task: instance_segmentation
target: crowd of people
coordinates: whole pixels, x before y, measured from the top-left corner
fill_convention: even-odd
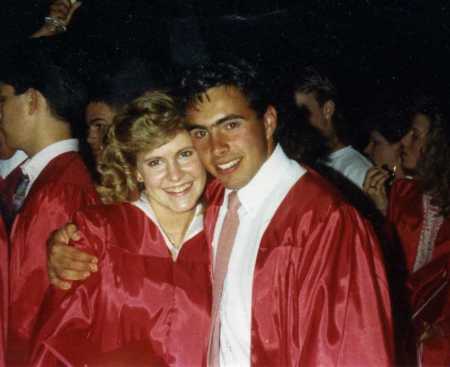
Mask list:
[[[126,60],[109,74],[92,76],[87,88],[44,49],[38,46],[0,71],[0,366],[336,366],[450,366],[450,116],[438,96],[417,95],[404,105],[392,106],[357,126],[351,126],[343,112],[337,88],[328,76],[311,66],[273,77],[263,65],[230,56],[215,57],[181,71],[176,77],[139,59]],[[32,37],[50,36],[66,27],[81,3],[58,0],[51,7],[52,20]],[[355,130],[369,138],[363,152],[353,145]]]

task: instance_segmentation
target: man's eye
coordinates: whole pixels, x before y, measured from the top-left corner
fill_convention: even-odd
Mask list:
[[[204,130],[196,129],[190,131],[191,137],[195,138],[196,139],[200,139],[204,138],[207,134],[208,133]]]
[[[231,130],[237,128],[239,126],[239,122],[235,121],[230,121],[225,124],[225,129],[227,130]]]

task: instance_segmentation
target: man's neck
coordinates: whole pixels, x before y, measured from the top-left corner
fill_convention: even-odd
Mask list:
[[[42,129],[41,132],[36,134],[33,139],[27,147],[23,147],[23,149],[30,158],[42,150],[51,145],[60,141],[65,140],[72,138],[69,126],[66,124],[52,124],[48,126],[46,130]]]
[[[348,145],[346,145],[342,143],[337,139],[333,139],[333,141],[330,141],[329,146],[331,154],[341,149],[346,147]]]

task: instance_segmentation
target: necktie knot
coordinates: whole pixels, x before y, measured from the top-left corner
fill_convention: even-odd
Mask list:
[[[231,211],[236,212],[239,208],[241,204],[238,197],[237,192],[238,191],[233,191],[229,194],[228,201],[228,211]]]

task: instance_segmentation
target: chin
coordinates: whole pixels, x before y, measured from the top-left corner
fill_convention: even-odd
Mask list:
[[[175,203],[171,205],[170,204],[170,209],[175,213],[180,213],[187,212],[192,210],[196,207],[198,200],[191,200],[193,201],[188,201],[181,203]]]

